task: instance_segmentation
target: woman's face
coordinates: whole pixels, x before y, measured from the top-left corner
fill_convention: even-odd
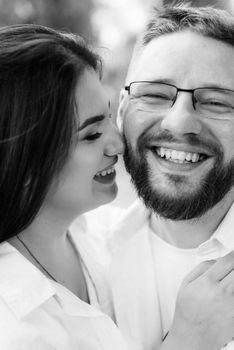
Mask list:
[[[117,186],[115,180],[116,175],[114,166],[117,161],[117,155],[123,152],[123,146],[120,134],[110,118],[109,101],[102,86],[98,76],[93,70],[85,70],[78,82],[75,93],[77,106],[78,106],[79,124],[78,130],[75,136],[75,144],[68,160],[59,176],[58,180],[49,193],[45,204],[53,208],[68,212],[75,216],[104,204],[114,199],[117,193]]]

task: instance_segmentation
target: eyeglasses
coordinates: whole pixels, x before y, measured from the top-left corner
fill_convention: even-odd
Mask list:
[[[220,88],[205,87],[193,89],[182,89],[170,84],[158,82],[142,81],[135,81],[124,87],[128,93],[131,100],[135,103],[137,108],[141,109],[148,112],[159,113],[168,111],[176,102],[179,92],[183,92],[192,94],[192,104],[195,111],[208,118],[216,118],[214,119],[222,118],[226,115],[234,112],[234,91],[232,90]]]

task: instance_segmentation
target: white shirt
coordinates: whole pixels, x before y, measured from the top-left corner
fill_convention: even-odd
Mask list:
[[[127,350],[116,327],[110,319],[98,310],[83,302],[64,287],[57,283],[51,281],[47,278],[15,249],[7,242],[0,244],[0,350],[73,350],[77,349],[82,350]]]
[[[202,261],[216,259],[226,254],[232,250],[234,250],[234,238],[229,229],[234,223],[234,207],[229,211],[224,221],[208,241],[204,242],[195,249],[184,249],[173,246],[162,239],[158,236],[149,228],[150,234],[150,240],[152,248],[152,252],[154,261],[155,275],[158,292],[159,301],[161,313],[161,318],[163,334],[166,334],[169,329],[172,322],[175,308],[177,294],[184,277]]]
[[[149,229],[149,234],[152,250],[155,273],[155,282],[157,286],[160,309],[161,320],[163,333],[165,335],[169,330],[172,323],[175,307],[176,299],[181,283],[184,278],[196,265],[196,249],[182,249],[171,245],[166,242]]]
[[[118,218],[122,212],[121,208],[104,205],[79,217],[69,228],[70,236],[75,249],[77,249],[81,258],[81,264],[85,276],[89,297],[91,304],[100,309],[114,319],[114,315],[110,284],[109,281],[109,269],[111,258],[109,246],[109,242],[111,238],[111,229],[112,225]]]
[[[121,213],[109,208],[103,208],[104,212],[103,217],[113,222],[108,227],[109,234],[105,233],[107,262],[111,263],[109,279],[111,285],[110,300],[106,300],[106,305],[112,305],[117,323],[128,344],[129,349],[136,350],[155,350],[161,345],[163,337],[170,326],[174,310],[174,306],[179,286],[184,276],[200,262],[221,257],[234,249],[234,204],[230,209],[223,221],[210,239],[202,244],[195,250],[181,253],[177,248],[168,245],[167,248],[173,252],[175,265],[172,269],[172,260],[165,270],[161,269],[163,264],[160,258],[164,251],[158,252],[152,244],[152,239],[160,239],[156,236],[152,237],[152,233],[149,227],[149,221],[150,213],[140,201],[136,201],[129,209]],[[88,217],[89,223],[98,219],[100,226],[101,214],[100,209],[97,213],[93,212]],[[234,342],[226,346],[225,350],[234,350]],[[163,296],[164,290],[169,299],[169,306],[166,305],[167,299]],[[169,286],[167,279],[172,279],[170,291],[166,290]],[[95,224],[89,228],[89,232],[96,231]],[[101,231],[97,230],[100,235],[105,232],[103,226]],[[92,260],[91,253],[88,260]],[[91,277],[95,280],[95,274]],[[161,277],[165,273],[164,279]]]

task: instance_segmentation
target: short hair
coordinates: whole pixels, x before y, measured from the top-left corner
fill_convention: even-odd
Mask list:
[[[234,46],[234,17],[224,10],[218,9],[211,7],[192,7],[188,4],[184,3],[184,1],[177,1],[172,5],[168,5],[158,8],[154,8],[144,30],[140,35],[136,43],[134,51],[129,68],[126,80],[129,84],[129,79],[134,71],[134,66],[139,56],[146,46],[154,39],[166,34],[170,34],[187,30],[194,32],[203,36],[208,37],[225,42],[230,45]]]
[[[143,46],[148,44],[153,39],[165,34],[168,34],[186,30],[186,29],[202,35],[208,37],[226,42],[234,46],[234,17],[224,10],[218,9],[211,7],[192,7],[183,3],[178,4],[173,6],[169,5],[159,9],[154,8],[153,14],[146,27],[146,29],[142,36],[142,42]]]
[[[6,240],[20,232],[32,222],[41,207],[51,185],[55,177],[61,170],[68,158],[74,138],[74,133],[79,124],[78,113],[78,107],[75,100],[75,89],[79,78],[86,68],[94,69],[101,76],[101,59],[84,41],[80,36],[69,33],[64,33],[39,25],[24,24],[5,27],[0,29],[0,241]]]

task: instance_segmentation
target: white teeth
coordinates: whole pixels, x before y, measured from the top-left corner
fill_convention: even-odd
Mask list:
[[[203,158],[201,154],[195,153],[180,151],[175,150],[161,147],[160,147],[156,149],[157,154],[162,158],[165,158],[174,162],[182,164],[182,163],[191,162],[195,163],[199,161],[199,160]]]
[[[96,176],[103,176],[103,177],[108,175],[114,172],[115,171],[114,166],[111,166],[111,167],[105,170],[101,171],[96,174]]]
[[[165,149],[163,148],[161,148],[161,156],[162,158],[165,154]]]
[[[192,157],[192,162],[198,162],[199,158],[199,155],[194,153]]]
[[[183,162],[186,157],[186,153],[184,152],[179,152],[178,151],[179,155],[178,159],[182,161]]]
[[[166,154],[165,155],[166,159],[172,158],[171,157],[171,151],[170,150],[166,150]]]
[[[176,150],[172,150],[171,153],[171,158],[176,159],[178,159],[177,155],[177,151]]]

